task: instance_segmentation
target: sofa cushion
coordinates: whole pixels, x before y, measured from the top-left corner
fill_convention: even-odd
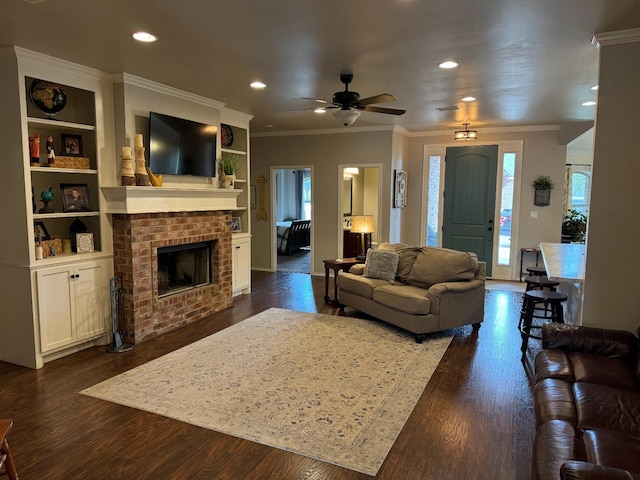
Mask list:
[[[573,382],[575,378],[573,370],[573,365],[567,353],[557,349],[543,349],[536,354],[534,362],[535,368],[536,383],[546,378],[551,378],[560,379],[569,382]]]
[[[365,298],[370,300],[373,299],[373,293],[375,288],[389,284],[387,281],[379,279],[374,279],[366,277],[362,275],[356,275],[342,271],[340,271],[336,280],[337,284],[340,289]]]
[[[382,279],[393,283],[395,280],[398,264],[399,257],[397,253],[391,251],[368,249],[364,270],[364,276],[369,278]]]
[[[587,353],[575,352],[569,353],[569,358],[573,366],[575,381],[602,385],[606,385],[618,388],[639,391],[640,387],[636,379],[634,371],[630,364],[621,359]]]
[[[407,285],[388,285],[377,287],[373,293],[373,300],[386,306],[397,309],[410,314],[427,315],[430,311],[431,300],[427,297],[427,293],[424,289]]]
[[[473,279],[478,268],[478,259],[475,253],[458,251],[433,247],[421,247],[419,252],[408,276],[406,282],[411,285],[427,288],[438,283],[452,281],[469,280]]]
[[[583,435],[583,439],[588,461],[609,467],[613,467],[627,470],[631,472],[640,472],[640,441],[636,438],[630,437],[605,430],[595,429],[597,430],[586,430]]]
[[[573,389],[578,420],[577,427],[584,429],[604,429],[622,434],[640,438],[640,392],[631,391],[605,386],[578,382],[573,385]]]
[[[398,268],[397,269],[396,278],[404,283],[406,283],[417,256],[421,251],[420,247],[407,245],[400,243],[395,243],[391,244],[386,242],[379,245],[378,249],[396,252],[399,256]]]

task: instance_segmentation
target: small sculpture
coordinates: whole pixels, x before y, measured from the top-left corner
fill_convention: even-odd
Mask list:
[[[30,162],[31,166],[40,166],[40,136],[37,132],[33,137],[29,137]]]
[[[135,177],[137,186],[149,186],[149,177],[146,168],[145,156],[144,155],[145,149],[143,145],[143,139],[142,134],[136,134],[134,138],[135,164]]]
[[[131,147],[126,146],[122,148],[122,152],[121,156],[122,160],[121,177],[121,182],[123,186],[136,186],[136,179],[133,168],[132,158],[131,151]]]
[[[48,162],[49,166],[55,162],[55,156],[54,145],[53,136],[49,135],[47,138],[46,146],[47,150],[47,154]]]

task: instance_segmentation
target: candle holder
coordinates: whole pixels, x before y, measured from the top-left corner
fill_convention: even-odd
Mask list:
[[[135,184],[138,186],[149,186],[149,178],[146,169],[146,164],[144,155],[145,147],[134,147],[135,153],[135,161],[136,165],[135,172]]]
[[[137,183],[135,173],[134,175],[133,165],[130,147],[125,147],[129,150],[126,152],[124,147],[121,157],[122,159],[121,176],[121,180],[122,186],[135,186]]]

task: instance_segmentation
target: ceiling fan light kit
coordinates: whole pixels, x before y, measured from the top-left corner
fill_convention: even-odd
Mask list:
[[[345,126],[345,127],[354,123],[360,115],[360,112],[356,110],[344,110],[340,109],[342,110],[337,110],[333,112],[333,116],[341,123]]]
[[[455,131],[454,140],[477,140],[477,130],[470,130],[469,127],[470,123],[463,123],[464,130],[459,130]]]

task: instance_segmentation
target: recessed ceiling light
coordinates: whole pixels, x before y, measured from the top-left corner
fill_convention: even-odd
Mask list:
[[[147,43],[154,42],[158,39],[157,38],[156,36],[147,32],[139,31],[141,32],[137,32],[132,35],[134,39],[138,40],[138,41]]]
[[[458,65],[458,63],[454,61],[446,61],[439,64],[439,66],[440,68],[445,69],[449,69],[456,68]]]
[[[321,113],[326,113],[326,109],[324,108],[317,108],[313,111],[316,113],[323,114]]]
[[[476,100],[476,98],[472,96],[465,96],[467,97],[463,97],[461,100],[465,102],[471,102]]]
[[[592,87],[591,86],[591,90],[597,91],[599,87],[600,86],[596,85]]]
[[[596,102],[594,101],[587,101],[582,103],[582,106],[592,106],[596,105]]]
[[[259,90],[265,89],[267,85],[264,83],[259,81],[255,81],[250,84],[250,86],[251,88]]]

